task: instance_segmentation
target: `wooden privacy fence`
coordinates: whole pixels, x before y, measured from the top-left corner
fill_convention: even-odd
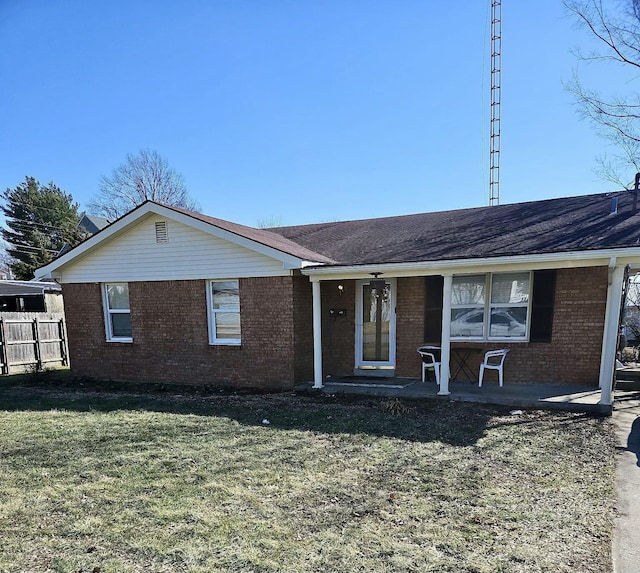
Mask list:
[[[11,313],[11,317],[0,317],[0,368],[2,374],[8,374],[13,372],[34,369],[40,370],[51,365],[68,366],[68,353],[65,320],[62,314],[48,314],[40,317],[35,313],[22,313],[24,316],[16,317],[16,313]]]

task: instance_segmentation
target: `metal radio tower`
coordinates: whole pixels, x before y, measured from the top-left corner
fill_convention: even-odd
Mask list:
[[[499,171],[500,149],[500,113],[501,91],[501,0],[491,0],[491,94],[490,143],[489,159],[490,163],[489,174],[489,202],[490,206],[499,205]]]

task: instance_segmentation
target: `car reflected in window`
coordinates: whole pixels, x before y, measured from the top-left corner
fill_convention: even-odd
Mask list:
[[[489,337],[494,338],[526,338],[526,308],[505,309],[501,308],[491,310],[489,329]],[[484,323],[485,309],[472,309],[452,312],[451,331],[451,337],[459,337],[482,338],[484,334]]]

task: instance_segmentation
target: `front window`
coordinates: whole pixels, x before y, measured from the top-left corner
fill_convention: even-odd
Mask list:
[[[491,300],[489,330],[489,338],[515,338],[524,339],[527,335],[528,312],[530,293],[530,273],[499,274],[494,274],[491,278]]]
[[[208,295],[209,309],[209,335],[211,344],[218,344],[239,345],[241,341],[239,280],[214,280],[209,283]]]
[[[451,335],[452,339],[493,340],[527,340],[531,281],[530,272],[460,276],[454,276],[452,286],[451,323]]]
[[[132,342],[131,316],[130,309],[128,283],[111,283],[103,285],[103,299],[105,315],[106,334],[108,341],[126,342]]]
[[[451,337],[462,337],[483,338],[485,333],[484,323],[485,323],[486,275],[471,275],[469,276],[454,276],[452,287],[451,318]]]

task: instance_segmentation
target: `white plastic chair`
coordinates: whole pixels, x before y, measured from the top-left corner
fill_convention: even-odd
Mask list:
[[[480,365],[479,380],[479,387],[482,387],[483,378],[485,369],[497,370],[499,377],[499,386],[503,387],[503,367],[504,361],[509,349],[501,349],[486,352],[482,364]]]
[[[440,348],[436,346],[422,346],[417,349],[417,351],[420,355],[422,359],[422,382],[426,382],[426,371],[433,369],[434,371],[437,385],[440,385],[440,369],[441,363],[436,356],[436,352],[439,356]]]

